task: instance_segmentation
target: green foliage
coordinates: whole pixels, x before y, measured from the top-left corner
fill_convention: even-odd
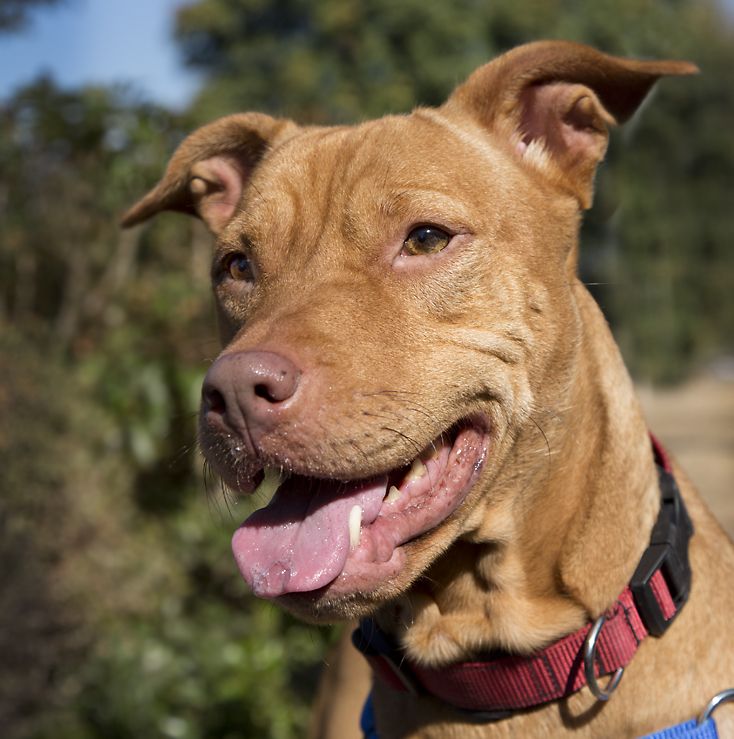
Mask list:
[[[292,620],[268,603],[242,600],[243,585],[232,564],[226,534],[234,525],[233,518],[222,522],[201,499],[162,525],[139,520],[140,525],[151,528],[146,543],[160,548],[150,556],[161,559],[165,580],[148,592],[135,610],[124,614],[107,607],[85,665],[74,676],[82,683],[76,697],[73,721],[67,720],[68,734],[60,734],[58,720],[41,727],[35,736],[45,738],[88,736],[116,739],[135,739],[142,736],[207,739],[265,737],[284,739],[302,736],[310,687],[303,693],[301,682],[311,687],[315,680],[314,670],[323,652],[326,635]]]
[[[4,669],[0,671],[2,736],[63,737],[270,737],[284,739],[301,736],[320,658],[329,635],[293,622],[269,605],[248,599],[229,550],[230,535],[245,515],[217,489],[205,492],[201,460],[195,450],[195,419],[205,362],[218,352],[208,289],[210,239],[199,225],[182,219],[163,219],[151,229],[118,232],[117,215],[159,175],[170,151],[182,135],[182,122],[164,110],[138,103],[122,90],[60,91],[50,80],[38,80],[1,109],[0,256],[0,369],[4,378],[0,409],[4,421],[0,439],[1,487],[8,493],[0,506],[4,571],[2,614]],[[21,668],[29,676],[19,685],[16,676]]]
[[[722,83],[734,63],[732,36],[717,33],[713,17],[697,17],[687,27],[693,37],[708,38],[708,42],[687,50],[702,68],[702,75],[690,81],[666,84],[657,99],[640,116],[618,162],[622,203],[618,228],[618,256],[611,278],[614,282],[609,311],[628,361],[638,376],[660,381],[677,381],[702,362],[733,348],[734,326],[734,220],[731,214],[731,184],[734,179],[734,139],[728,134],[734,114],[734,93]]]
[[[316,122],[349,121],[441,102],[453,86],[474,68],[507,47],[540,37],[578,39],[618,54],[694,59],[705,72],[700,78],[663,82],[647,109],[615,138],[584,236],[583,267],[625,350],[638,377],[673,381],[716,354],[734,350],[734,226],[729,203],[734,170],[734,90],[728,80],[734,61],[732,32],[706,0],[605,0],[582,4],[574,0],[458,0],[452,3],[333,0],[199,0],[179,10],[177,32],[184,59],[207,78],[198,99],[184,117],[140,101],[125,89],[60,90],[50,79],[40,79],[0,106],[0,486],[0,548],[3,564],[0,610],[0,735],[44,739],[302,737],[317,670],[331,633],[298,624],[277,609],[247,596],[229,552],[229,537],[246,512],[205,481],[195,442],[195,420],[201,376],[218,349],[208,289],[210,239],[196,221],[170,216],[126,233],[117,230],[118,215],[158,178],[172,149],[195,123],[238,110],[258,109]],[[0,29],[9,12],[19,14],[21,3],[0,2]]]
[[[418,101],[437,104],[461,76],[488,59],[494,51],[491,34],[480,33],[490,13],[482,7],[488,4],[466,0],[451,4],[429,3],[413,0],[397,3],[386,0],[364,3],[353,0],[328,0],[316,3],[300,0],[238,2],[231,0],[206,0],[183,9],[179,15],[178,34],[187,63],[210,73],[214,83],[205,87],[195,108],[207,117],[228,111],[251,107],[297,116],[302,120],[326,122],[351,121],[364,117],[404,111]]]
[[[178,131],[176,117],[160,109],[135,103],[120,91],[89,89],[78,92],[60,91],[46,78],[22,90],[0,110],[0,205],[3,217],[0,226],[0,310],[11,320],[31,326],[52,326],[50,341],[54,350],[69,351],[73,342],[93,340],[88,331],[99,334],[109,325],[127,318],[119,313],[121,292],[130,289],[129,279],[137,267],[139,239],[118,232],[116,220],[123,203],[132,199],[157,175]]]
[[[368,3],[350,0],[201,0],[178,11],[177,35],[186,64],[208,75],[194,109],[198,119],[204,120],[237,110],[263,109],[274,114],[292,115],[303,121],[340,122],[405,111],[418,104],[439,105],[454,86],[477,67],[504,50],[527,41],[542,38],[560,38],[588,42],[614,54],[676,56],[697,50],[707,30],[690,38],[691,20],[716,17],[711,3],[606,0],[580,5],[577,0],[457,0],[451,3],[428,3],[421,0],[373,0]]]
[[[119,546],[131,512],[125,507],[125,492],[130,479],[128,471],[115,454],[116,429],[83,390],[73,373],[39,355],[35,345],[8,327],[0,335],[0,373],[4,379],[0,393],[0,418],[4,419],[0,433],[0,510],[2,570],[0,576],[0,650],[4,656],[0,677],[0,724],[3,736],[24,735],[34,729],[37,716],[54,711],[64,703],[64,687],[58,680],[58,672],[65,665],[79,665],[94,638],[88,627],[95,619],[96,606],[87,597],[106,582],[99,577],[117,573],[117,562],[103,574],[97,565],[104,559],[104,546]]]

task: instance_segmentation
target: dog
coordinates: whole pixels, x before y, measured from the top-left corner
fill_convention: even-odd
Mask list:
[[[201,394],[200,443],[206,457],[228,486],[245,495],[257,489],[273,497],[234,533],[233,552],[240,571],[253,592],[312,622],[363,620],[355,641],[374,669],[374,686],[362,730],[378,737],[635,737],[696,717],[712,696],[734,684],[734,548],[680,468],[652,441],[622,360],[601,312],[577,276],[580,214],[592,204],[594,173],[607,148],[609,127],[630,118],[659,77],[695,74],[695,65],[678,61],[639,61],[613,57],[580,44],[551,41],[520,46],[475,71],[442,105],[351,126],[305,127],[256,112],[227,116],[193,132],[176,150],[160,183],[125,214],[126,227],[169,209],[200,217],[216,237],[212,274],[223,351],[208,370]],[[329,690],[337,706],[358,704],[341,675],[352,671],[362,687],[368,674],[345,645]],[[316,723],[320,736],[360,736],[356,714],[349,729],[322,714]],[[720,735],[734,737],[734,708],[716,711]]]

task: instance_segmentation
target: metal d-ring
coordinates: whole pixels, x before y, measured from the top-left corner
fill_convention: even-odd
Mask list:
[[[617,687],[623,675],[624,668],[618,668],[607,684],[605,688],[601,688],[597,681],[594,670],[594,663],[596,652],[597,641],[607,617],[601,615],[594,623],[587,635],[584,643],[583,656],[584,669],[588,687],[597,700],[602,701],[607,701]]]
[[[734,688],[730,688],[722,691],[715,695],[709,702],[704,710],[698,718],[697,723],[699,726],[703,724],[709,719],[716,708],[721,705],[730,701],[734,700]]]

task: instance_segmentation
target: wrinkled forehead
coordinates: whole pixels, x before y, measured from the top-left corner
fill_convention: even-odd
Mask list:
[[[439,123],[439,118],[426,111],[404,116],[391,116],[353,126],[306,129],[275,149],[269,158],[268,173],[275,178],[292,172],[292,168],[306,176],[311,184],[317,187],[336,189],[356,185],[365,180],[378,180],[388,175],[412,179],[422,174],[415,167],[421,162],[429,175],[434,174],[441,162],[435,147],[447,138],[447,129]]]
[[[481,132],[459,127],[433,110],[419,110],[408,116],[393,116],[351,127],[305,129],[272,150],[255,173],[245,193],[237,226],[255,234],[262,229],[284,228],[297,220],[301,229],[310,218],[322,229],[328,224],[348,231],[393,221],[418,220],[453,220],[458,225],[467,220],[480,199],[486,200],[487,188],[500,187],[503,179],[499,174],[507,168],[506,154]]]

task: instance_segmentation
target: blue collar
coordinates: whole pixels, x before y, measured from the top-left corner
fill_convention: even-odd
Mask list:
[[[719,739],[714,719],[707,710],[704,714],[704,720],[699,723],[700,720],[694,719],[646,735],[639,739]],[[375,723],[371,692],[365,703],[360,720],[360,726],[365,739],[379,739]]]

